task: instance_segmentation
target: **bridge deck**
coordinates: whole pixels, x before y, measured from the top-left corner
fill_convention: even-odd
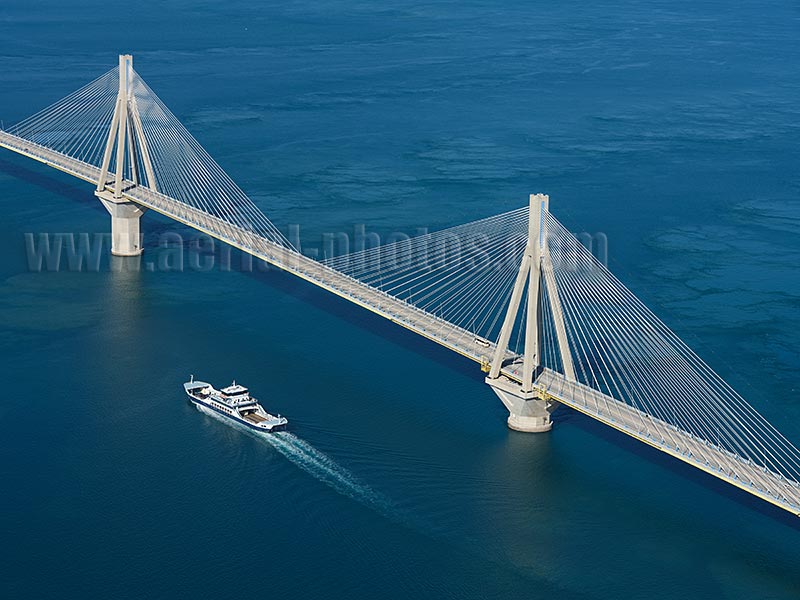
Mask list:
[[[298,253],[293,249],[281,246],[256,234],[145,187],[138,187],[126,179],[122,195],[129,200],[165,215],[222,241],[295,275],[477,362],[484,362],[494,353],[494,343],[487,348],[479,344],[472,333]],[[538,378],[536,384],[552,398],[657,449],[784,509],[800,516],[800,485],[694,436],[585,385],[567,380],[561,374],[546,370]],[[0,130],[1,146],[96,185],[100,170],[96,167]],[[520,374],[513,362],[502,370],[511,379],[520,381]],[[508,352],[506,358],[515,359],[515,354]],[[113,181],[109,181],[107,187],[113,190]]]

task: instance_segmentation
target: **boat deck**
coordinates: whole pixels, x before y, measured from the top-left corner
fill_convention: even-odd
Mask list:
[[[243,415],[245,419],[255,424],[257,424],[263,422],[267,420],[266,418],[256,413],[251,413],[253,414]]]

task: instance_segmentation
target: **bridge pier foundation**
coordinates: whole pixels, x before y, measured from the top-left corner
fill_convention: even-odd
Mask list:
[[[485,381],[493,390],[509,411],[508,427],[516,431],[536,433],[550,431],[553,425],[549,415],[558,405],[545,399],[539,390],[523,391],[522,386],[518,383],[509,379],[504,374],[496,378],[487,377]]]
[[[111,225],[112,243],[111,254],[115,256],[138,256],[142,254],[142,237],[140,231],[140,219],[146,209],[132,202],[122,199],[115,198],[112,193],[105,191],[95,193],[111,215]]]

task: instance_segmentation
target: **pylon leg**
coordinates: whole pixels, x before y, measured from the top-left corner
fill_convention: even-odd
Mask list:
[[[539,326],[540,292],[542,257],[549,257],[545,217],[549,206],[549,197],[542,194],[530,195],[530,202],[527,243],[500,333],[489,373],[485,380],[509,410],[508,426],[513,429],[526,432],[545,432],[552,428],[550,413],[557,405],[535,388],[535,376],[541,361]],[[514,381],[502,373],[503,361],[507,354],[507,347],[516,322],[527,280],[527,315],[525,321],[525,343],[520,382]]]

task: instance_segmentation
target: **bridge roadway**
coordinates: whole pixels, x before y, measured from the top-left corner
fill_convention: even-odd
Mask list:
[[[125,180],[122,195],[126,199],[155,211],[233,246],[343,298],[483,365],[493,353],[495,343],[476,340],[474,334],[447,321],[330,268],[291,249],[277,244],[261,236],[160,193]],[[800,516],[800,486],[761,466],[755,464],[633,407],[580,383],[567,380],[562,374],[546,369],[538,377],[535,384],[545,399],[564,404],[657,449],[786,510]],[[100,172],[99,168],[67,156],[4,131],[0,131],[0,146],[96,185]],[[521,381],[521,367],[518,355],[508,352],[502,374],[517,382]],[[107,189],[113,190],[113,179],[109,178]]]

